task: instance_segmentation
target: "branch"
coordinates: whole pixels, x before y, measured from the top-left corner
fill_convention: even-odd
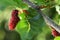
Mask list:
[[[53,28],[60,33],[60,26],[57,24],[51,19],[47,16],[48,15],[43,14],[38,5],[36,5],[28,0],[23,0],[24,2],[31,6],[31,8],[37,9],[35,10],[41,15],[42,15],[47,25],[48,25]]]

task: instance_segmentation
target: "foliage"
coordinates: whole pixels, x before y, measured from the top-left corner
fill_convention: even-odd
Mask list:
[[[37,13],[36,10],[31,8],[30,6],[23,2],[22,0],[0,0],[0,35],[2,36],[0,38],[1,40],[4,40],[4,39],[7,36],[7,38],[9,38],[8,36],[11,34],[12,35],[14,36],[14,38],[16,38],[16,36],[14,36],[15,35],[15,32],[14,31],[16,31],[18,34],[16,34],[17,35],[19,34],[20,37],[22,40],[53,40],[53,39],[55,40],[54,37],[52,36],[52,34],[51,34],[51,30],[48,25],[47,26],[42,16],[39,13]],[[47,6],[47,7],[45,7],[43,9],[41,9],[43,13],[44,13],[50,17],[54,22],[57,23],[58,25],[60,25],[60,21],[59,20],[60,20],[60,17],[59,17],[60,15],[58,14],[58,12],[57,12],[55,7],[57,4],[58,6],[60,5],[60,0],[29,0],[37,5],[39,5],[39,6]],[[25,13],[22,13],[21,15],[18,15],[19,16],[19,18],[22,18],[21,21],[20,20],[15,29],[15,30],[13,30],[13,32],[12,32],[8,30],[8,22],[11,15],[11,12],[13,9],[17,9],[19,10],[22,9],[22,10],[27,10],[29,13],[28,15],[25,15]],[[5,25],[4,26],[1,26],[1,25],[3,25],[3,22],[1,22],[6,20]],[[15,39],[10,38],[11,40],[15,40]],[[9,34],[9,32],[11,33]],[[46,38],[49,38],[49,39]],[[25,18],[24,18],[25,17]],[[14,32],[14,33],[13,32]],[[14,35],[13,35],[14,34]],[[7,40],[7,39],[6,39]],[[19,39],[18,39],[19,40]],[[58,40],[58,39],[57,39]]]

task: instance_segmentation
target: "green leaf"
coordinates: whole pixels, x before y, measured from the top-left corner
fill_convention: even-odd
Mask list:
[[[28,5],[22,2],[22,0],[1,0],[0,3],[0,10],[4,10],[5,8],[10,7],[16,8],[17,7],[25,9],[28,9]]]
[[[21,39],[23,40],[27,40],[28,35],[30,28],[30,24],[29,24],[27,19],[26,18],[25,13],[21,13],[19,16],[20,20],[17,25],[16,27],[16,31],[21,35]]]
[[[28,12],[29,11],[28,19],[30,24],[30,29],[28,37],[28,40],[42,40],[43,39],[44,40],[47,33],[51,31],[50,30],[44,21],[43,17],[38,13],[37,14],[36,10],[29,8]],[[43,33],[43,35],[39,35],[42,34]],[[32,11],[33,11],[33,12],[32,13]],[[38,36],[39,36],[39,37],[38,38]],[[42,36],[44,37],[41,37]]]
[[[60,0],[55,0],[55,3],[58,5],[60,5]]]
[[[58,36],[53,39],[55,40],[60,40],[60,36]]]

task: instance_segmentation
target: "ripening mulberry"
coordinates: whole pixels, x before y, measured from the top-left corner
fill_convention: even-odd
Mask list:
[[[20,19],[19,20],[18,13],[20,11],[16,10],[13,10],[11,14],[11,18],[10,18],[8,26],[9,26],[9,30],[13,30],[16,26]]]
[[[59,36],[60,36],[60,33],[58,32],[54,29],[52,29],[52,34],[54,37]]]

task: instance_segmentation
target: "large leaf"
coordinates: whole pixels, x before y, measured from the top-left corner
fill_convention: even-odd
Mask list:
[[[26,18],[25,13],[21,13],[19,16],[20,20],[17,25],[16,27],[16,31],[21,35],[21,39],[23,40],[27,40],[28,35],[30,28],[30,24],[29,24],[27,19]]]
[[[44,21],[43,17],[38,13],[37,14],[36,10],[29,8],[28,12],[29,11],[28,19],[30,24],[30,30],[28,36],[28,38],[26,39],[31,40],[45,40],[45,37],[48,32],[50,32],[50,30]],[[32,13],[32,11],[33,11],[33,12]],[[42,34],[44,35],[41,35]],[[44,37],[41,37],[42,36]]]

